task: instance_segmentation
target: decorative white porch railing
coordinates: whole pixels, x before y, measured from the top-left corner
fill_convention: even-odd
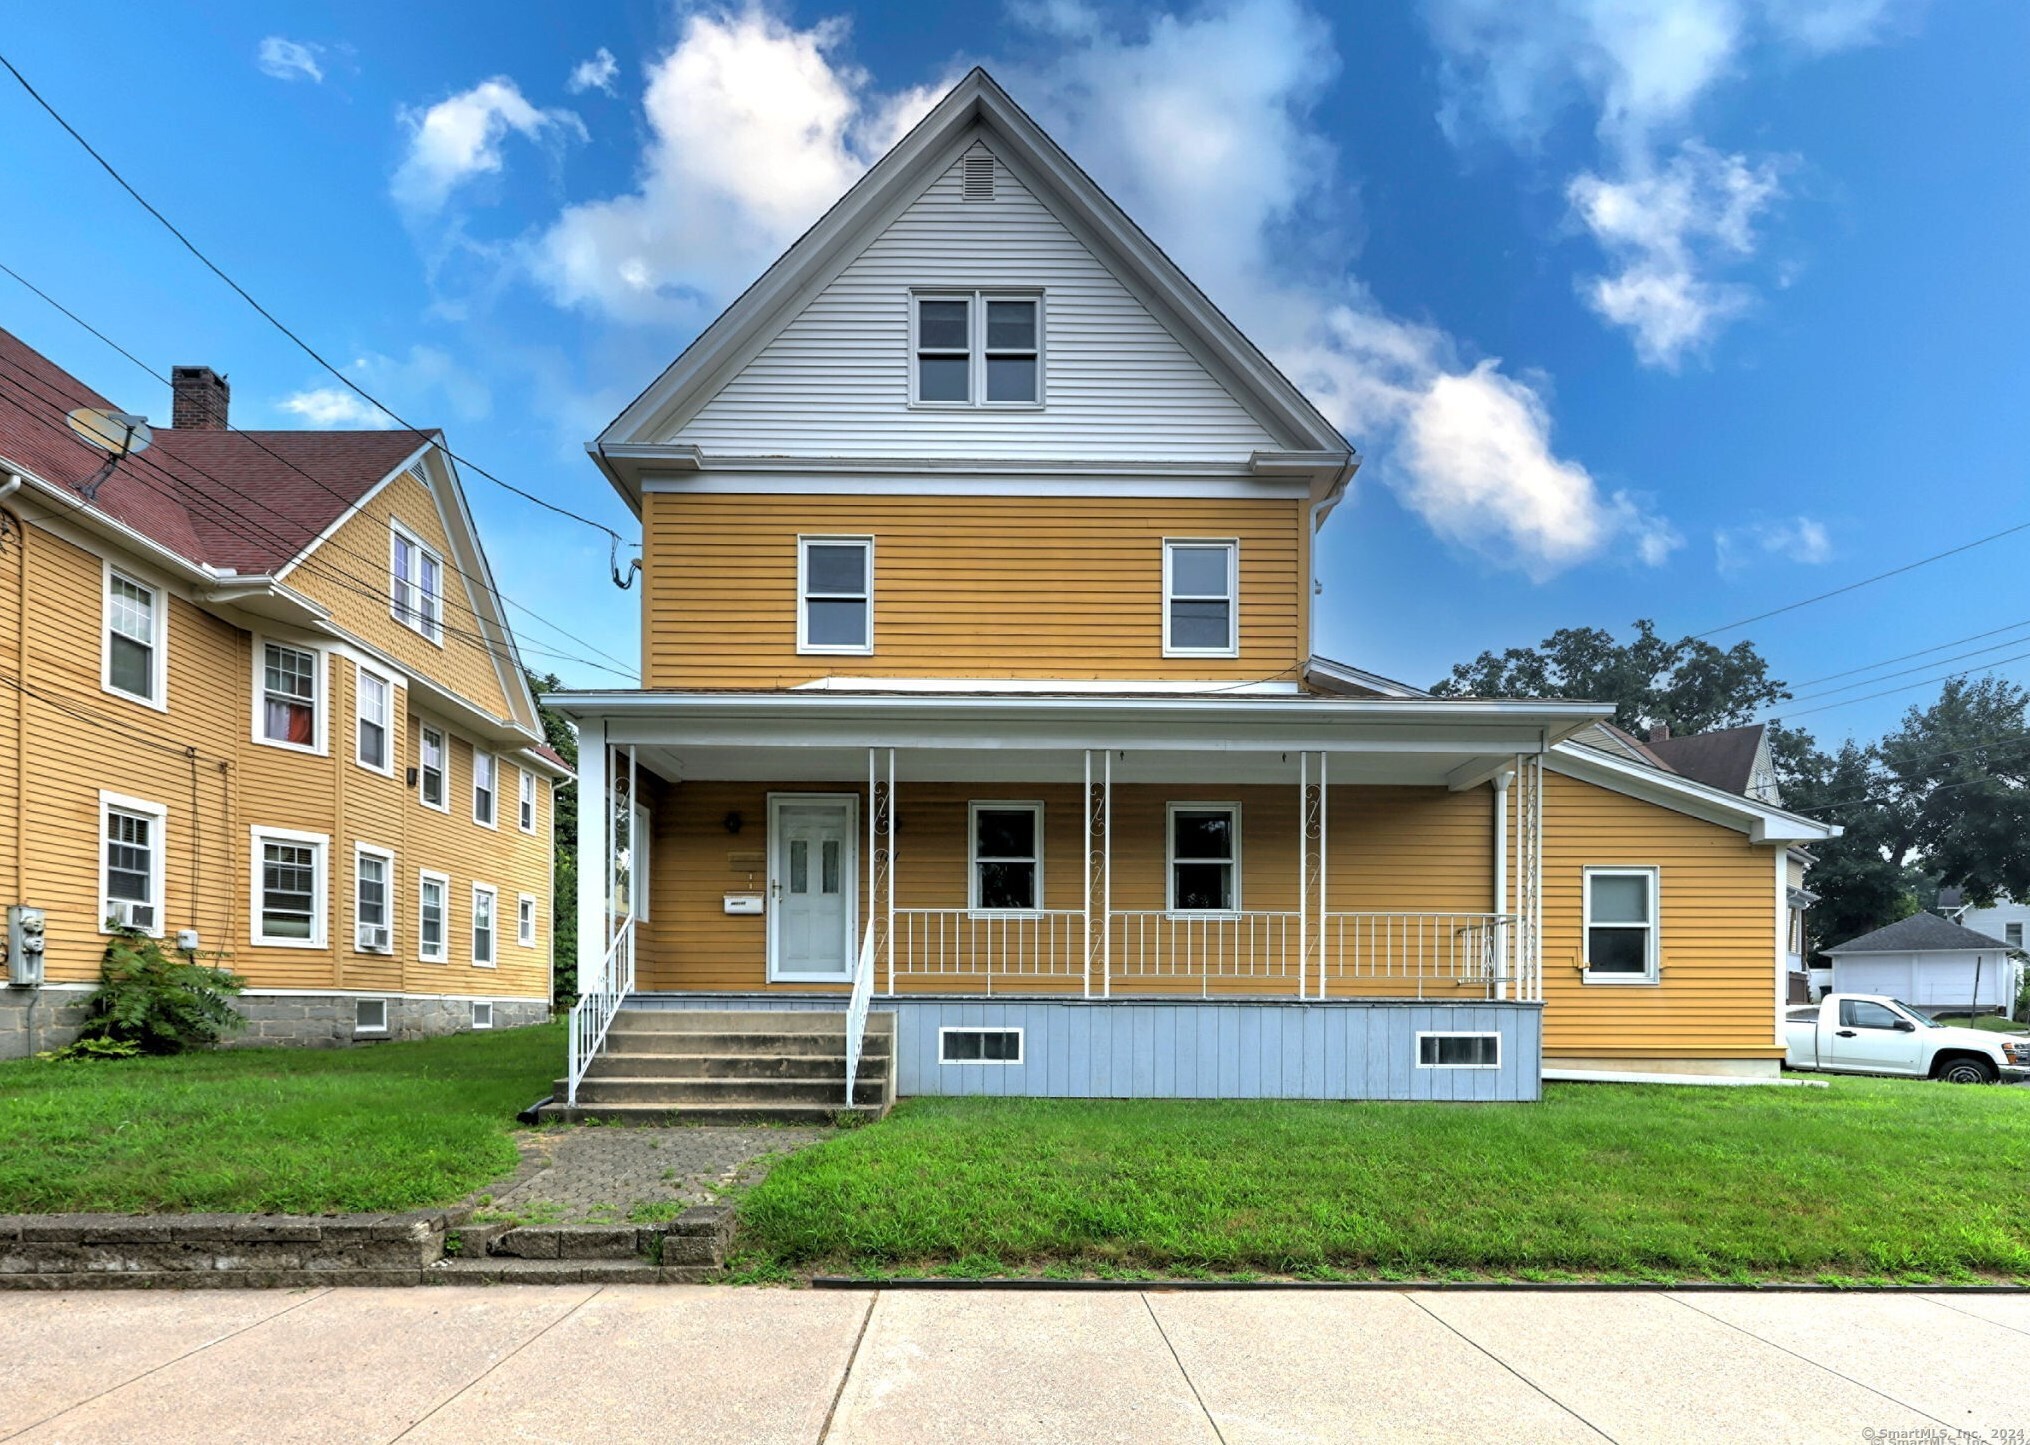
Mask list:
[[[1512,915],[1487,913],[1332,912],[1324,918],[1324,976],[1319,997],[1329,996],[1337,983],[1343,991],[1371,992],[1374,983],[1414,990],[1420,999],[1431,989],[1443,989],[1456,998],[1460,989],[1480,990],[1487,998],[1503,995],[1515,921]]]
[[[892,977],[981,980],[989,994],[996,980],[1082,979],[1085,971],[1085,915],[1076,909],[1015,912],[897,908],[889,941]]]
[[[1280,984],[1298,994],[1304,953],[1304,920],[1300,912],[1264,911],[1201,913],[1144,910],[1115,912],[1109,917],[1108,990],[1134,991],[1139,986],[1169,991],[1176,981],[1198,981],[1202,993],[1209,995],[1214,982],[1269,985]]]
[[[635,922],[631,916],[621,922],[594,978],[580,980],[581,990],[570,1016],[566,1103],[575,1106],[579,1084],[602,1046],[615,1013],[635,988]]]
[[[845,1104],[849,1109],[855,1104],[857,1075],[873,990],[875,970],[875,922],[869,917],[856,965],[846,1014],[845,1061]]]

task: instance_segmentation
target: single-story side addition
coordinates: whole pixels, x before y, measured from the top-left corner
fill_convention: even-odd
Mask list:
[[[1825,951],[1832,961],[1834,991],[1890,995],[1918,1007],[2011,1011],[2020,989],[2022,961],[2005,943],[1928,912],[1921,912]]]

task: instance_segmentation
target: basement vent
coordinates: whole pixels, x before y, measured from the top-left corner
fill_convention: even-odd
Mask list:
[[[489,1001],[473,1001],[472,1006],[472,1027],[476,1030],[484,1030],[493,1028],[493,1003]]]
[[[355,1034],[385,1034],[388,1030],[388,1004],[386,999],[356,999]]]
[[[1500,1036],[1495,1033],[1418,1033],[1418,1067],[1439,1068],[1469,1068],[1494,1069],[1500,1066],[1499,1056]]]
[[[1018,1064],[1022,1062],[1023,1031],[1018,1029],[941,1028],[939,1033],[940,1061],[946,1064],[973,1063]]]
[[[962,199],[967,202],[994,201],[996,164],[993,155],[977,152],[966,155],[963,160]]]

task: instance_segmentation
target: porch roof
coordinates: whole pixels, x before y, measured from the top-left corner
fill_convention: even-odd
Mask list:
[[[1470,786],[1484,781],[1515,755],[1540,753],[1612,711],[1609,706],[1587,702],[1323,697],[1302,695],[996,694],[857,694],[809,692],[642,691],[549,693],[547,702],[579,721],[603,721],[609,743],[638,747],[642,761],[659,773],[682,778],[844,780],[865,777],[867,747],[896,748],[897,779],[1078,781],[1085,750],[1117,752],[1113,776],[1118,783],[1214,777],[1232,783],[1288,781],[1301,751],[1329,754],[1335,781]]]

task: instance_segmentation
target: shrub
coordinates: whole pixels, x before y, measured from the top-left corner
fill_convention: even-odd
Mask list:
[[[138,1044],[128,1040],[103,1037],[82,1037],[61,1048],[36,1054],[37,1059],[48,1062],[66,1062],[121,1059],[139,1056],[143,1051]]]
[[[193,958],[172,956],[156,940],[134,929],[117,929],[106,949],[98,986],[87,1002],[87,1019],[80,1038],[128,1043],[147,1054],[172,1054],[217,1043],[227,1032],[243,1027],[246,1020],[232,1007],[231,998],[243,989],[245,980],[225,969],[198,964]]]

